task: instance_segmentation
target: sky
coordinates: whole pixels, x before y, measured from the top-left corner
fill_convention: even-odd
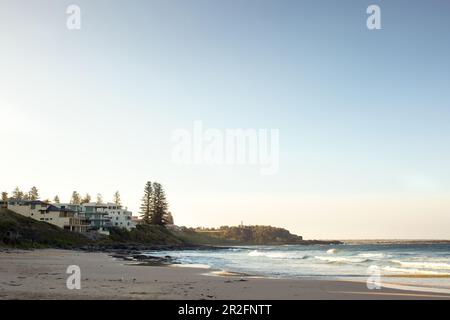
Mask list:
[[[450,18],[450,2],[442,0],[419,1],[349,0],[345,1],[255,0],[152,0],[144,1],[58,0],[48,1],[0,0],[0,135],[2,142],[0,161],[0,191],[11,191],[17,186],[25,190],[37,185],[43,198],[59,197],[68,202],[72,192],[102,194],[105,200],[111,200],[115,191],[120,190],[123,204],[137,214],[146,181],[159,181],[165,189],[176,224],[190,226],[213,226],[247,224],[268,224],[286,228],[309,239],[391,238],[448,239],[450,234]],[[255,165],[179,165],[172,160],[174,130],[192,130],[195,121],[201,121],[204,127],[225,130],[233,128],[279,130],[279,171],[271,175],[262,175]],[[366,8],[373,3],[381,8],[381,30],[368,30]],[[81,30],[68,30],[66,8],[75,3],[81,10]]]

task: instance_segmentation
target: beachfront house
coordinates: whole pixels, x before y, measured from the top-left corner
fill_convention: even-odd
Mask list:
[[[109,229],[112,225],[111,226],[111,221],[106,210],[107,207],[103,204],[93,203],[75,204],[65,203],[55,204],[55,205],[62,209],[67,209],[76,212],[77,216],[89,222],[88,231],[95,231],[101,234],[109,235]]]
[[[8,209],[18,214],[31,218],[35,220],[49,223],[68,231],[84,233],[88,230],[88,225],[86,221],[80,217],[73,211],[69,209],[60,208],[56,206],[39,200],[29,201],[18,199],[8,199]]]
[[[114,226],[115,227],[124,228],[128,230],[135,228],[135,224],[132,220],[132,212],[121,206],[114,203],[101,203],[91,202],[77,205],[73,204],[55,204],[61,208],[67,208],[78,213],[76,214],[90,222],[89,230],[93,230],[103,234],[109,234],[109,229]]]
[[[123,228],[129,230],[135,228],[135,224],[132,219],[132,212],[127,210],[127,208],[124,208],[120,205],[118,205],[114,203],[109,203],[105,204],[106,209],[104,210],[106,211],[111,222],[111,225],[115,227]]]

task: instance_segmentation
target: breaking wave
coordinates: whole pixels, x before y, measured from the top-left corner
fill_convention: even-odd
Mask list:
[[[396,260],[392,260],[393,263],[398,264],[401,266],[410,268],[427,269],[449,270],[450,270],[450,265],[449,263],[439,262],[414,262],[416,261],[407,262]]]
[[[250,252],[249,251],[248,256],[255,257],[265,257],[275,259],[306,259],[309,257],[308,255],[294,254],[286,252],[265,252],[257,250],[254,250]]]
[[[383,267],[383,270],[390,272],[405,274],[416,275],[425,275],[444,276],[450,276],[450,273],[434,271],[420,269],[410,268],[402,268],[386,266],[387,267]]]
[[[372,261],[371,259],[363,258],[354,258],[340,257],[320,256],[315,256],[316,259],[330,263],[363,263]]]

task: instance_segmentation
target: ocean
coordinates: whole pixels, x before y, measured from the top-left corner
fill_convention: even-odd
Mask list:
[[[386,244],[365,244],[319,245],[249,246],[238,246],[221,249],[202,250],[150,251],[144,253],[153,256],[164,256],[168,255],[175,259],[175,263],[179,266],[204,268],[206,273],[210,271],[235,272],[257,277],[284,278],[307,278],[337,280],[360,281],[366,282],[369,276],[378,275],[382,286],[410,289],[413,287],[421,291],[450,293],[450,244],[425,243],[421,244],[392,243]]]

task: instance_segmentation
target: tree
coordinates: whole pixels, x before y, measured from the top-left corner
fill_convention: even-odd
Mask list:
[[[39,195],[38,190],[34,185],[29,192],[28,195],[30,200],[33,201],[37,200],[39,199]]]
[[[160,225],[165,225],[166,223],[164,217],[167,217],[168,211],[168,205],[165,193],[161,184],[156,182],[153,185],[153,210],[151,218],[151,224]]]
[[[60,200],[58,195],[55,196],[53,201],[55,202],[53,203],[60,204]]]
[[[2,200],[4,203],[5,208],[7,206],[8,198],[8,193],[6,192],[2,192]]]
[[[96,203],[99,204],[103,204],[103,198],[101,194],[99,193],[98,192],[96,199]]]
[[[116,191],[114,194],[113,201],[116,205],[121,206],[121,200],[120,196],[119,191]]]
[[[174,223],[174,220],[171,212],[169,210],[166,215],[165,213],[164,217],[163,215],[163,220],[164,224],[171,225],[175,224]]]
[[[73,191],[71,201],[70,199],[70,204],[79,205],[81,204],[81,198],[78,192],[77,191]]]
[[[148,181],[145,186],[144,190],[144,194],[140,208],[141,217],[144,224],[151,224],[152,221],[151,216],[152,218],[153,207],[152,209],[153,201],[153,191],[152,182]]]
[[[85,197],[81,200],[81,204],[88,203],[92,202],[91,201],[91,195],[90,197],[89,193],[86,193]]]
[[[23,200],[24,198],[24,193],[17,187],[13,190],[12,194],[12,198],[20,200]]]

